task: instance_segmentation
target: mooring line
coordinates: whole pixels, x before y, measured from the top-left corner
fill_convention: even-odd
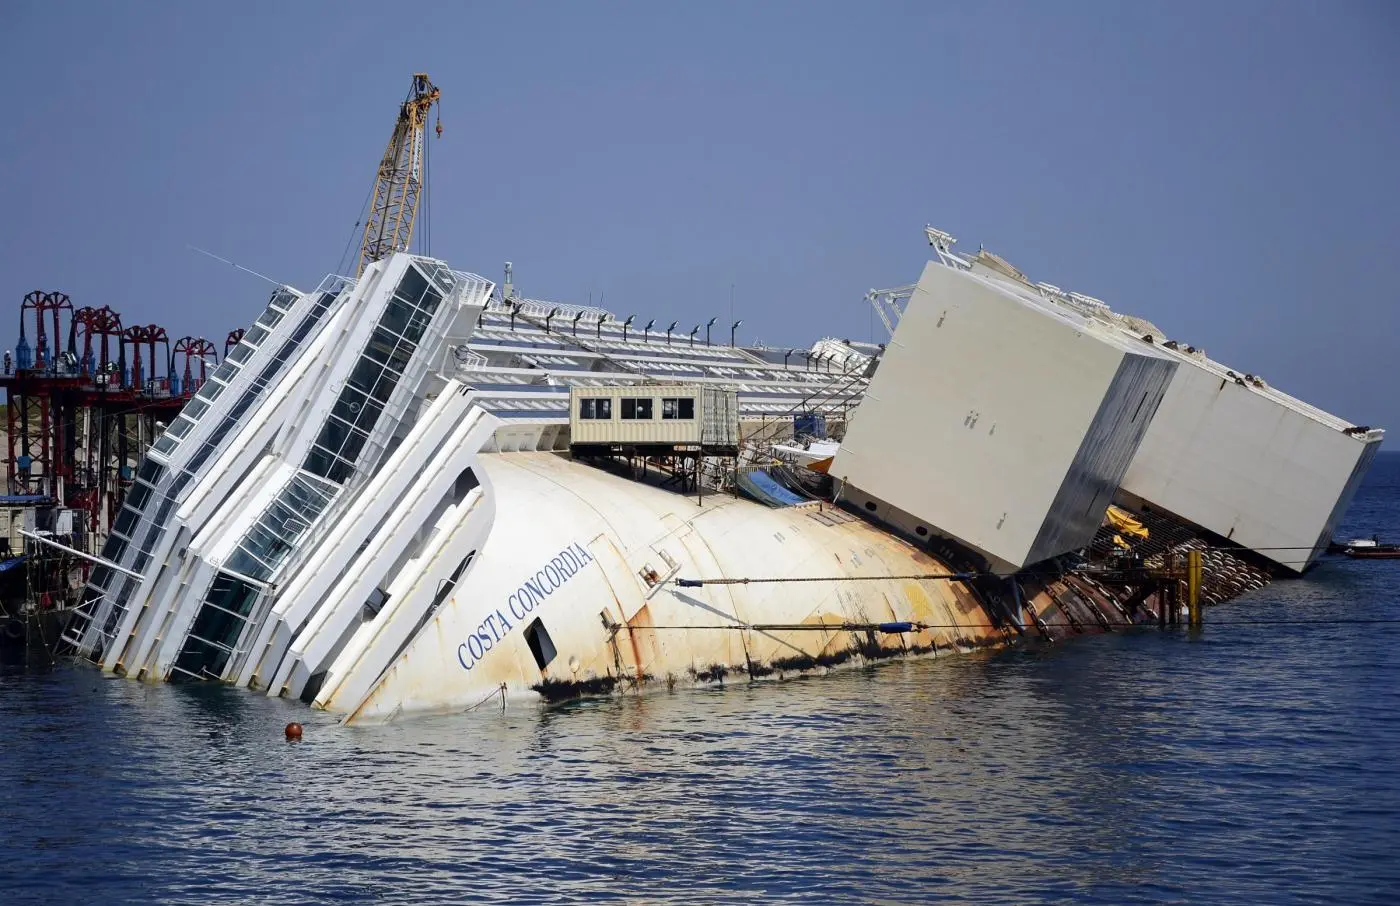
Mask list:
[[[749,624],[745,623],[717,624],[634,626],[633,630],[712,630],[787,631],[875,631],[893,634],[931,630],[951,630],[966,631],[969,627],[953,624],[934,624],[918,622],[896,622],[881,623],[785,624]],[[1228,619],[1207,621],[1209,626],[1347,625],[1400,625],[1400,618],[1338,618],[1334,619]],[[1156,623],[1140,623],[1124,622],[1122,628],[1151,628]]]
[[[957,573],[867,576],[778,577],[702,579],[677,578],[671,581],[677,586],[690,588],[710,585],[770,584],[785,583],[873,581],[918,580],[935,580],[965,582],[981,577],[1000,575],[991,573],[959,572]]]

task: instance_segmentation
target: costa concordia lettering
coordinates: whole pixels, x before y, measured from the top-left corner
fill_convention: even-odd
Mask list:
[[[695,684],[766,680],[849,665],[1110,630],[1174,609],[1172,564],[1189,549],[1205,553],[1203,597],[1217,601],[1312,564],[1365,472],[1383,432],[1346,423],[1219,364],[1095,300],[1032,282],[996,256],[956,256],[948,234],[928,231],[935,255],[916,284],[870,295],[893,334],[888,348],[828,339],[807,348],[720,345],[594,308],[531,300],[435,259],[399,253],[371,264],[359,279],[329,278],[313,291],[279,287],[238,345],[145,456],[64,641],[105,671],[149,682],[223,682],[368,722],[468,708],[495,693],[514,703]],[[1183,435],[1184,424],[1220,424],[1218,431]],[[1122,556],[1144,569],[1123,583]]]
[[[517,622],[523,621],[530,612],[593,559],[576,544],[562,551],[508,598],[508,610]],[[458,660],[464,669],[469,670],[508,633],[515,627],[498,608],[493,614],[488,614],[472,635],[458,647]]]

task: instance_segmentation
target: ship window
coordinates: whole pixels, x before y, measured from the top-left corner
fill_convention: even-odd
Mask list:
[[[414,344],[382,326],[376,326],[364,350],[364,355],[396,373],[401,374],[412,356],[415,348]]]
[[[611,420],[611,398],[585,398],[580,401],[580,419],[589,420]]]
[[[621,403],[621,418],[625,420],[651,420],[653,416],[653,398],[622,398]]]
[[[336,482],[343,482],[346,477],[353,472],[353,466],[340,459],[330,452],[319,446],[313,446],[302,466],[308,472],[325,477]]]
[[[142,464],[138,471],[137,478],[149,484],[154,485],[158,484],[162,475],[164,470],[159,464],[152,461],[148,461]]]
[[[315,443],[319,447],[331,452],[352,465],[357,459],[368,438],[367,433],[355,429],[334,417],[329,417],[326,421]],[[331,472],[321,470],[325,467],[324,458],[314,451],[308,455],[303,467],[307,470],[331,478]]]
[[[219,365],[211,376],[213,378],[225,382],[229,381],[238,367],[233,363],[225,362]]]
[[[546,667],[556,656],[557,652],[547,631],[543,624],[541,619],[537,618],[525,629],[525,638],[539,669],[543,671]]]
[[[94,589],[106,591],[115,574],[112,570],[107,567],[98,567],[93,573],[89,581],[89,586]]]
[[[243,363],[254,351],[253,347],[241,343],[231,351],[226,358],[226,362]]]
[[[113,527],[113,531],[125,535],[129,536],[139,516],[139,510],[128,506],[123,508]]]
[[[126,506],[138,512],[143,510],[150,496],[154,489],[150,486],[142,482],[137,481],[132,485],[125,502]]]
[[[921,537],[928,535],[928,529],[921,525],[915,527],[915,533]]]
[[[347,380],[347,385],[363,392],[380,402],[387,402],[396,384],[395,380],[388,376],[378,364],[368,357],[361,358]]]
[[[663,398],[662,415],[663,420],[690,420],[694,418],[694,399],[689,397],[682,398]]]
[[[172,666],[172,671],[197,680],[219,677],[231,653],[227,650],[216,646],[204,640],[192,636],[187,637],[182,653]],[[172,672],[171,679],[176,682],[183,681]]]
[[[379,323],[383,327],[396,334],[403,336],[409,336],[408,328],[415,310],[411,305],[397,298],[392,298],[386,307]],[[416,336],[409,339],[417,340]]]
[[[378,402],[369,399],[362,393],[352,388],[344,388],[332,410],[332,415],[365,431],[372,430],[382,410]]]
[[[418,304],[429,287],[426,277],[413,266],[409,266],[404,272],[395,290],[395,295],[402,300],[414,305]]]
[[[873,501],[865,501],[864,507],[869,511],[874,512],[877,508],[877,504]]]

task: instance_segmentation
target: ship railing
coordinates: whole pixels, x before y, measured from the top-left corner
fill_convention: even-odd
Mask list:
[[[793,427],[792,416],[818,409],[833,412],[845,412],[857,405],[863,395],[864,375],[860,372],[841,374],[833,380],[811,392],[798,403],[779,415],[778,420],[761,427],[753,434],[740,440],[741,451],[747,448],[751,454],[778,441],[780,432]]]

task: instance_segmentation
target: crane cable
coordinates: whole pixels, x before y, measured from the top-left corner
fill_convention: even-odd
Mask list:
[[[375,183],[372,182],[362,205],[359,216],[353,227],[336,271],[337,275],[344,275],[346,266],[349,262],[349,256],[357,241],[361,237],[375,188]]]
[[[431,229],[432,225],[431,214],[430,169],[430,158],[429,151],[431,144],[423,130],[420,129],[423,179],[420,188],[420,212],[419,253],[426,257],[431,255]]]

